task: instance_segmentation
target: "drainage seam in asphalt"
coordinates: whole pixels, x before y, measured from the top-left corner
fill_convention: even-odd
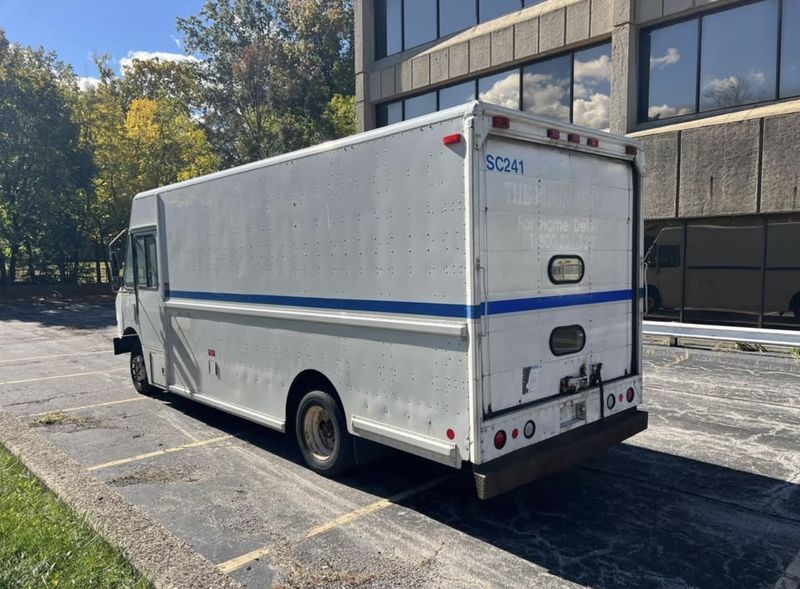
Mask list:
[[[199,589],[203,588],[240,589],[240,584],[224,574],[195,550],[105,484],[92,476],[62,450],[46,441],[16,417],[0,408],[0,442],[55,494],[79,515],[84,517],[112,546],[120,550],[135,569],[144,576],[157,588]]]

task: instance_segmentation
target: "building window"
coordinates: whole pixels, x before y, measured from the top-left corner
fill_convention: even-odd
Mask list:
[[[428,42],[440,37],[445,37],[481,23],[541,2],[546,0],[375,0],[374,7],[375,58],[380,59]]]
[[[800,216],[748,217],[688,220],[647,221],[644,232],[647,294],[646,318],[650,319],[740,325],[790,329],[800,329],[800,265],[796,253],[800,248]]]
[[[409,119],[432,113],[437,111],[437,93],[435,91],[405,99],[404,104],[404,118]]]
[[[607,131],[609,124],[611,80],[611,43],[605,43],[600,45],[535,62],[524,66],[478,78],[476,95],[476,80],[470,80],[421,95],[426,108],[418,108],[416,103],[411,111],[407,104],[419,97],[407,98],[403,120],[437,110],[435,99],[438,91],[438,111],[474,100],[476,96],[483,101],[513,109],[519,109],[534,114]],[[389,124],[388,109],[395,113],[400,101],[376,105],[376,123],[378,127]]]
[[[520,109],[520,84],[519,80],[520,72],[518,68],[483,77],[478,79],[478,97],[482,101],[512,109]]]
[[[701,15],[678,23],[644,30],[640,38],[641,52],[639,122],[648,122],[708,113],[800,95],[800,40],[795,32],[800,25],[800,7],[796,0],[761,0],[750,3]]]
[[[476,0],[439,0],[439,35],[444,37],[469,28],[477,24],[477,13]]]

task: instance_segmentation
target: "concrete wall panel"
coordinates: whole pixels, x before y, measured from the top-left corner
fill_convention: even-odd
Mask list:
[[[610,33],[612,29],[612,0],[592,0],[591,5],[590,36],[593,37]]]
[[[445,81],[449,78],[449,49],[447,48],[431,53],[430,72],[431,83],[434,84]]]
[[[757,210],[757,192],[759,141],[759,119],[735,123],[690,129],[682,131],[682,142],[680,176],[680,216],[696,216],[751,213]]]
[[[514,57],[514,27],[510,26],[491,33],[491,66],[500,65],[512,61]]]
[[[691,9],[693,6],[693,0],[664,0],[663,6],[663,10],[664,16],[675,14],[684,11]]]
[[[380,100],[381,80],[381,71],[374,71],[369,74],[367,87],[368,95],[370,102],[374,102]]]
[[[384,98],[388,98],[395,94],[395,68],[391,66],[381,70],[381,96]]]
[[[545,13],[540,16],[539,37],[539,48],[540,52],[544,52],[562,47],[565,42],[565,11],[563,8],[555,11]]]
[[[412,90],[412,69],[410,61],[404,61],[396,65],[395,70],[395,86],[398,93],[408,92]]]
[[[414,89],[425,87],[430,84],[430,56],[426,54],[415,58],[412,61],[412,85]]]
[[[662,16],[662,0],[636,0],[634,11],[635,22],[638,24],[658,18]]]
[[[800,134],[800,113],[764,119],[763,155],[761,197],[761,212],[800,211],[800,198],[797,193],[800,182],[800,160],[798,156],[797,139]]]
[[[516,24],[514,28],[514,55],[515,59],[521,59],[535,55],[539,50],[538,36],[539,22],[539,18],[533,18]]]
[[[676,212],[677,182],[679,143],[679,136],[677,132],[649,136],[642,139],[643,148],[645,152],[646,172],[644,179],[645,218],[655,218],[667,218],[674,217]]]
[[[469,40],[469,56],[470,72],[476,72],[490,67],[491,42],[489,33]]]
[[[467,41],[459,44],[451,46],[449,49],[449,75],[451,78],[465,75],[469,73],[469,45]]]
[[[590,33],[590,5],[589,0],[580,0],[579,2],[567,6],[566,11],[566,29],[565,31],[567,44],[575,43],[587,39]]]

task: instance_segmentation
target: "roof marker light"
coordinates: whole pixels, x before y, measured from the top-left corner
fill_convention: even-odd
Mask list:
[[[599,147],[599,140],[596,138],[592,137],[588,137],[586,141],[586,144],[591,147]]]
[[[454,439],[456,434],[452,428],[448,428],[446,432],[447,437],[449,440],[453,440]]]
[[[580,143],[580,136],[577,134],[573,133],[569,133],[568,136],[568,141],[572,143],[576,143],[576,144]]]
[[[443,139],[444,145],[449,145],[456,144],[460,143],[462,139],[462,135],[459,133],[453,133],[455,134],[446,135]]]
[[[555,129],[547,129],[547,137],[550,139],[560,139],[560,134],[559,130]]]
[[[638,152],[638,148],[636,146],[632,145],[626,145],[625,147],[625,151],[626,155],[635,156],[636,156]]]
[[[502,129],[510,129],[510,118],[503,116],[492,116],[492,127]]]

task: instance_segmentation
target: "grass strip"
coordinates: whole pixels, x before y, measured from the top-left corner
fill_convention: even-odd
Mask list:
[[[91,527],[61,502],[13,456],[0,445],[0,588],[28,589],[51,588],[101,589],[116,588],[146,589],[150,587],[149,582],[136,573],[121,554],[104,541]]]

